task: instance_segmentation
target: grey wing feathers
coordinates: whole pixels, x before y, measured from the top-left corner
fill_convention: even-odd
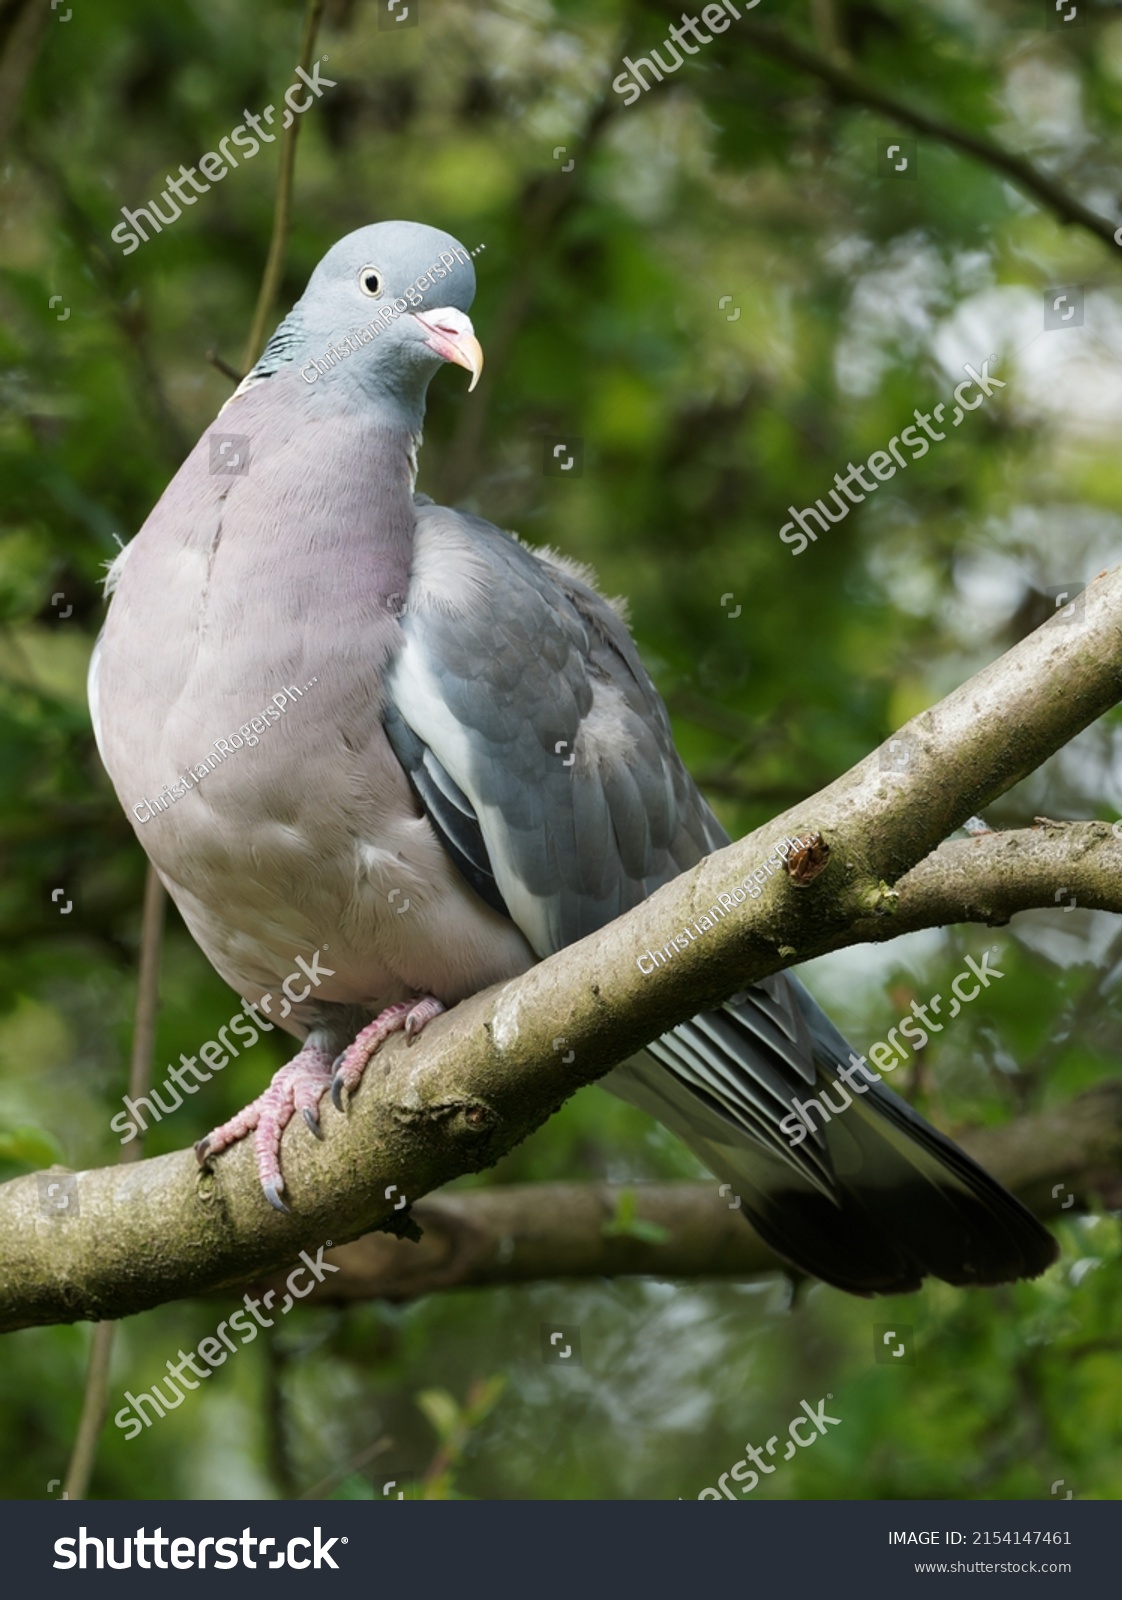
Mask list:
[[[863,1094],[850,1094],[837,1075],[851,1050],[798,980],[783,974],[767,983],[804,1024],[807,1052],[793,1072],[790,1050],[775,1051],[761,1026],[756,987],[749,991],[746,1006],[732,1003],[678,1027],[603,1080],[604,1086],[656,1116],[680,1135],[714,1174],[729,1181],[754,1227],[777,1252],[825,1281],[858,1295],[915,1291],[929,1273],[958,1285],[1001,1283],[1040,1273],[1056,1258],[1055,1241],[1022,1204],[882,1083],[868,1083]],[[806,1107],[814,1097],[833,1110],[828,1122],[812,1111],[814,1131],[793,1149],[779,1124],[798,1098]]]
[[[404,769],[425,812],[456,866],[475,891],[493,909],[509,918],[510,913],[497,885],[478,818],[470,802],[430,749],[413,733],[392,704],[386,707],[384,726],[391,747]]]
[[[402,624],[405,642],[389,680],[387,732],[414,780],[434,824],[445,830],[461,797],[473,812],[497,894],[541,957],[610,922],[725,840],[674,750],[667,716],[623,624],[605,600],[585,583],[479,519],[421,506],[418,510],[417,577]],[[461,573],[460,593],[436,569],[435,552],[458,533],[487,579],[474,587]],[[477,840],[468,849],[462,823],[446,832],[453,849],[478,861]],[[437,530],[426,546],[426,522]]]
[[[793,982],[780,975],[755,986],[718,1009],[702,1013],[650,1044],[647,1053],[674,1073],[712,1112],[828,1196],[836,1183],[826,1141],[818,1129],[794,1149],[780,1127],[798,1094],[810,1094],[815,1081],[814,1046],[806,1018],[794,1000]]]

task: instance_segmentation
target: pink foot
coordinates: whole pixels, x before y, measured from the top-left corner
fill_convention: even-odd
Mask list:
[[[321,1139],[318,1114],[319,1101],[331,1081],[332,1061],[330,1053],[321,1047],[305,1044],[297,1056],[275,1074],[269,1086],[259,1097],[230,1120],[199,1141],[195,1147],[200,1166],[208,1167],[212,1158],[253,1131],[258,1173],[266,1197],[275,1209],[286,1213],[289,1209],[281,1198],[285,1186],[279,1163],[280,1142],[285,1128],[296,1113],[301,1112],[312,1133]]]
[[[343,1091],[349,1096],[358,1086],[369,1060],[393,1033],[404,1030],[410,1044],[431,1020],[445,1011],[443,1003],[431,995],[420,999],[398,1002],[384,1009],[377,1018],[363,1029],[339,1059],[331,1087],[332,1101],[339,1110],[344,1110]]]

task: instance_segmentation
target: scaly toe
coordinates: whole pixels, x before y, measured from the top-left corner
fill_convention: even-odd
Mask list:
[[[411,1045],[415,1038],[419,1036],[428,1023],[445,1012],[445,1006],[433,996],[426,996],[415,1004],[407,1015],[404,1027],[407,1044]]]
[[[252,1133],[259,1180],[265,1197],[274,1209],[287,1213],[290,1208],[281,1197],[286,1188],[280,1172],[279,1157],[282,1136],[290,1120],[299,1112],[315,1136],[323,1138],[319,1128],[318,1101],[329,1083],[330,1057],[318,1041],[306,1042],[298,1054],[275,1074],[266,1090],[232,1119],[210,1133],[196,1145],[196,1154],[201,1166],[212,1171],[215,1158],[226,1149]]]

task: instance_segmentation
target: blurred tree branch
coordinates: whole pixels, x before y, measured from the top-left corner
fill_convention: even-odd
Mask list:
[[[1055,887],[1072,883],[1085,904],[1122,912],[1122,843],[1106,824],[1056,825],[940,846],[951,833],[1122,699],[1122,567],[1089,584],[1078,626],[1058,615],[906,727],[833,784],[748,837],[710,856],[620,919],[535,966],[520,978],[474,996],[431,1025],[419,1047],[388,1043],[344,1115],[325,1102],[323,1143],[294,1122],[283,1142],[290,1215],[274,1213],[260,1194],[251,1140],[222,1155],[213,1173],[200,1174],[191,1151],[79,1174],[76,1206],[67,1215],[43,1214],[36,1174],[0,1186],[0,1328],[121,1316],[177,1298],[234,1285],[290,1262],[299,1248],[344,1241],[404,1219],[391,1195],[415,1201],[438,1185],[492,1163],[542,1123],[572,1093],[676,1023],[800,959],[927,925],[1006,917],[1032,904],[1055,906]],[[663,968],[644,977],[636,957],[712,905],[792,833],[819,833],[824,867],[801,885],[782,873]]]
[[[601,1276],[641,1275],[688,1279],[793,1271],[750,1229],[733,1195],[721,1196],[716,1183],[642,1183],[631,1185],[560,1183],[509,1185],[424,1199],[413,1210],[424,1236],[418,1244],[376,1231],[333,1251],[327,1257],[339,1270],[314,1289],[308,1303],[345,1303],[375,1299],[403,1301],[450,1289]],[[1045,1219],[1095,1195],[1112,1208],[1122,1195],[1122,1082],[1095,1088],[1064,1106],[993,1129],[960,1134],[962,1145]],[[280,1292],[284,1277],[263,1281]]]
[[[818,45],[828,57],[840,60],[847,59],[847,54],[842,39],[835,7],[835,0],[811,0],[811,20]]]
[[[16,0],[0,10],[0,27],[6,31],[0,61],[0,151],[6,145],[18,122],[24,94],[52,18],[52,11],[48,0]]]
[[[981,135],[922,111],[915,105],[894,97],[846,65],[840,56],[820,53],[771,25],[746,18],[736,25],[738,36],[769,57],[823,82],[839,101],[862,105],[920,134],[961,151],[1002,174],[1066,224],[1080,226],[1115,249],[1115,224],[1094,212],[1058,182],[1027,160]],[[667,14],[677,7],[665,6]]]
[[[606,91],[594,102],[572,148],[573,173],[556,170],[527,184],[516,209],[522,235],[516,254],[519,270],[511,279],[487,338],[487,365],[472,407],[464,407],[441,473],[439,499],[453,505],[468,491],[477,476],[493,396],[499,392],[499,380],[510,360],[520,332],[531,311],[538,280],[563,221],[577,206],[588,162],[619,104]]]
[[[726,772],[713,771],[699,773],[696,778],[697,786],[707,795],[721,795],[745,804],[765,804],[789,806],[795,804],[805,791],[807,785],[794,782],[762,781],[758,783]]]

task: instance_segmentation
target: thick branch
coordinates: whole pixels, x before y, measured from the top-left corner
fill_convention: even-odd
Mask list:
[[[914,867],[959,826],[1036,767],[1122,696],[1122,568],[1089,585],[1077,627],[1058,615],[899,733],[888,750],[874,753],[816,796],[662,888],[627,916],[539,964],[521,978],[474,997],[428,1027],[420,1045],[388,1044],[344,1117],[325,1103],[323,1144],[294,1122],[282,1146],[292,1215],[273,1214],[260,1195],[250,1141],[221,1156],[214,1174],[199,1178],[191,1152],[78,1175],[78,1211],[44,1216],[34,1175],[0,1187],[0,1329],[57,1321],[119,1316],[276,1270],[302,1247],[344,1242],[395,1218],[394,1198],[419,1196],[463,1173],[491,1164],[548,1117],[567,1096],[682,1019],[794,961],[864,940],[889,938],[917,921],[897,922],[890,884]],[[758,899],[713,916],[713,929],[646,977],[636,964],[768,859],[785,834],[820,832],[829,853],[825,869],[801,887],[783,874],[768,878]],[[1051,841],[1059,875],[1049,889],[1067,881],[1066,832]],[[1103,836],[1092,849],[1117,862],[1119,844]],[[962,910],[944,898],[939,920],[961,920]]]
[[[765,1245],[747,1223],[731,1191],[722,1197],[715,1182],[621,1185],[562,1183],[500,1186],[475,1192],[445,1194],[419,1203],[414,1213],[425,1234],[419,1244],[374,1232],[326,1255],[337,1270],[313,1290],[308,1302],[343,1303],[376,1299],[403,1301],[454,1288],[634,1274],[664,1278],[741,1277],[790,1268]],[[1115,1207],[1122,1196],[1122,1082],[1098,1087],[1064,1106],[998,1128],[962,1134],[961,1143],[997,1178],[1024,1198],[1042,1218],[1063,1214],[1094,1196]],[[283,1274],[263,1284],[283,1293]],[[617,1222],[629,1202],[635,1209],[625,1225]],[[652,1227],[662,1232],[662,1238],[642,1237]]]

